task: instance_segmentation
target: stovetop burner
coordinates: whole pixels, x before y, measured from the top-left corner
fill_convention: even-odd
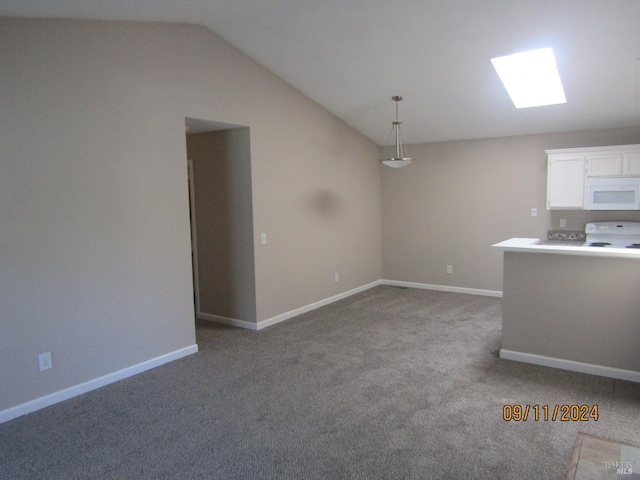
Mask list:
[[[594,223],[587,223],[585,228],[586,240],[585,246],[603,248],[625,248],[640,249],[640,222],[596,222]]]

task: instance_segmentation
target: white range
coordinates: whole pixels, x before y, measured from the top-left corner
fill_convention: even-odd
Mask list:
[[[589,247],[610,248],[619,248],[640,249],[640,222],[596,222],[594,223],[587,223],[585,229],[586,237],[586,241],[583,246]]]

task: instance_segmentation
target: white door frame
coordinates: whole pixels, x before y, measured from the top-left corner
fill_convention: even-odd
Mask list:
[[[196,213],[194,170],[192,159],[188,159],[188,179],[189,193],[190,211],[191,233],[192,266],[193,272],[193,282],[195,305],[195,314],[196,318],[199,318],[201,313],[200,309],[199,286],[198,261],[197,256]]]

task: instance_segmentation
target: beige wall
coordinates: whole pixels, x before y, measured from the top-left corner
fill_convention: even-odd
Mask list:
[[[502,252],[491,249],[492,244],[513,237],[527,237],[546,238],[547,229],[558,228],[559,218],[567,219],[567,229],[583,230],[586,222],[613,219],[640,221],[640,212],[562,212],[546,210],[546,160],[544,149],[585,146],[631,144],[640,142],[640,128],[619,129],[486,139],[414,145],[409,145],[409,153],[418,160],[403,169],[384,169],[382,175],[383,279],[496,291],[502,291]],[[453,275],[446,274],[446,265],[453,265]],[[538,208],[538,217],[531,217],[531,208]]]
[[[256,323],[255,282],[251,177],[250,128],[236,128],[227,130],[187,135],[187,155],[193,162],[197,245],[199,310],[198,315],[206,314]]]
[[[271,100],[272,109],[262,111],[259,121],[251,122],[254,220],[258,322],[380,279],[381,270],[380,166],[377,160],[377,147],[328,114],[319,116],[317,106],[308,100],[291,103],[295,100],[286,89]],[[267,233],[268,244],[260,245],[260,233]],[[340,282],[334,282],[334,272],[340,272]],[[265,92],[256,90],[256,96],[265,97]],[[278,81],[275,93],[285,85]]]
[[[0,118],[0,339],[0,410],[70,387],[189,346],[195,343],[185,137],[185,116],[251,127],[251,165],[257,321],[268,318],[380,279],[380,173],[375,145],[203,27],[182,25],[48,20],[0,19],[0,97],[3,103]],[[37,354],[52,351],[54,369],[38,372]],[[259,245],[259,232],[268,232],[269,244]],[[341,282],[333,282],[333,271],[341,272]]]

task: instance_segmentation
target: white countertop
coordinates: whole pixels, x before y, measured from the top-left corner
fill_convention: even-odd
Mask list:
[[[512,238],[493,245],[491,247],[505,251],[524,253],[545,253],[584,256],[597,257],[622,258],[629,258],[640,259],[640,249],[614,248],[590,247],[585,247],[573,245],[558,245],[558,241],[553,244],[543,244],[538,238]]]

